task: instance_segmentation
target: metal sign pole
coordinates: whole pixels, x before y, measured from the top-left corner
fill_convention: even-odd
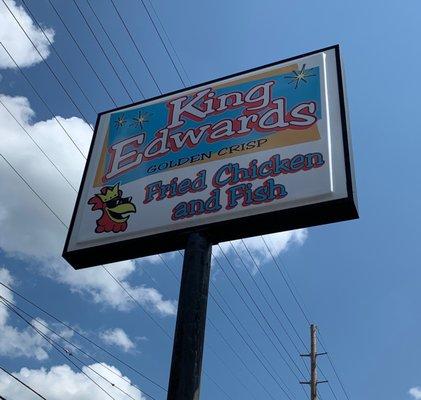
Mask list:
[[[167,400],[199,400],[200,386],[207,306],[211,260],[211,252],[212,246],[208,238],[202,233],[190,233],[184,255],[183,268],[180,290],[171,366]]]

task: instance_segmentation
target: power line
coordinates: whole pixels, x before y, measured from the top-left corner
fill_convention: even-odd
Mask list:
[[[103,88],[106,93],[115,106],[117,106],[117,104],[115,100],[107,88],[103,81],[94,68],[84,52],[78,43],[76,39],[72,33],[56,8],[51,1],[52,0],[48,0],[48,2],[63,25],[71,38],[75,44],[85,60],[93,72]]]
[[[171,339],[171,337],[159,323],[153,318],[151,314],[147,312],[145,308],[136,300],[118,279],[107,270],[105,266],[101,265],[106,271],[116,282],[128,295],[153,321],[158,326],[159,326],[166,336]],[[48,205],[38,194],[26,180],[13,166],[4,156],[0,154],[7,163],[18,175],[31,190],[39,199],[56,217],[68,230],[68,227]],[[208,376],[210,380],[214,381],[212,377]],[[222,392],[226,392],[221,388],[220,388]],[[215,385],[220,386],[215,383]],[[206,371],[203,372],[206,374]]]
[[[66,352],[63,353],[54,341],[43,333],[17,311],[9,304],[3,301],[3,298],[0,302],[4,304],[8,309],[18,316],[28,324],[34,330],[42,337],[57,351],[73,365],[86,377],[100,389],[109,397],[113,400],[117,400],[109,393],[100,385],[88,375],[85,371],[66,355]]]
[[[221,392],[225,394],[225,396],[231,399],[231,400],[235,400],[220,386],[218,382],[214,379],[205,371],[204,370],[204,374],[213,384],[218,387]]]
[[[160,323],[156,321],[156,320],[141,304],[125,287],[120,280],[113,275],[104,265],[100,265],[106,272],[120,287],[129,297],[137,306],[141,308],[144,312],[154,323],[164,334],[165,336],[171,340],[172,338],[171,336]]]
[[[185,82],[181,77],[179,72],[175,65],[175,63],[168,50],[160,34],[158,29],[151,16],[143,0],[141,0],[142,3],[163,45],[184,86],[186,86]],[[186,71],[167,33],[164,26],[161,21],[158,14],[155,9],[152,2],[150,0],[149,3],[162,28],[164,33],[170,44],[184,72],[189,80],[190,80]],[[303,345],[305,345],[301,337],[296,330],[294,326],[285,312],[283,308],[280,304],[277,298],[274,294],[271,288],[262,274],[265,282],[268,286],[271,292],[278,304],[296,333]],[[284,279],[290,291],[300,308],[308,323],[310,324],[310,322],[301,306],[295,296],[288,284],[284,277]],[[349,399],[337,372],[335,371],[336,376],[340,382],[346,396]],[[242,241],[245,247],[250,256],[253,260],[255,262],[243,240]],[[334,368],[333,363],[331,363],[333,368]],[[261,270],[257,267],[259,271]]]
[[[150,13],[143,0],[141,0],[142,3],[163,45],[172,63],[184,86],[186,85],[179,72],[172,57],[169,52],[167,47]],[[189,79],[188,75],[184,68],[183,64],[180,59],[166,31],[164,26],[161,21],[158,14],[155,9],[152,2],[148,1],[163,30],[182,68],[188,79]],[[264,279],[276,301],[277,301],[286,317],[293,328],[295,332],[304,346],[305,345],[301,337],[296,330],[290,319],[286,313],[271,289],[262,273],[262,276]],[[253,260],[255,262],[244,242],[243,243],[250,256]],[[111,0],[116,11],[119,15],[121,20],[120,15],[114,4],[113,0]],[[297,303],[305,316],[305,313],[298,302]],[[292,340],[288,334],[287,335],[292,342]],[[306,318],[308,323],[310,323],[308,319]],[[130,37],[131,37],[130,33],[128,32]],[[256,268],[260,271],[258,267]],[[287,282],[285,283],[289,286]],[[297,300],[294,295],[295,300]],[[284,326],[281,324],[282,328]],[[294,341],[293,343],[295,348]]]
[[[144,308],[131,294],[124,286],[106,267],[102,265],[102,266],[112,278],[125,292],[132,300],[136,304],[146,313],[161,330],[165,335],[166,336],[171,340],[172,338],[169,334]],[[225,391],[220,386],[216,381],[214,381],[212,377],[204,370],[204,374],[225,394],[227,395]],[[230,397],[229,395],[226,397]]]
[[[0,153],[0,156],[8,165],[19,177],[27,186],[36,196],[49,210],[60,222],[67,230],[69,228],[68,227],[64,222],[54,211],[45,201],[35,190],[21,174],[17,170],[8,160],[4,155]]]
[[[275,294],[269,283],[258,265],[250,250],[243,239],[241,239],[241,241],[248,255],[253,262],[255,266],[257,271],[262,278],[269,290],[284,315],[297,336],[305,349],[307,348],[307,346],[292,322],[278,298]],[[231,244],[231,245],[236,253],[237,255],[237,252],[235,248],[236,247]]]
[[[241,262],[252,281],[264,300],[270,309],[286,335],[290,341],[297,352],[300,355],[300,351],[296,345],[295,341],[292,338],[285,327],[283,323],[278,316],[272,306],[270,302],[260,287],[257,283],[256,280],[253,275],[249,270],[243,259],[237,251],[232,242],[229,242],[230,245],[237,257]],[[256,262],[255,264],[256,268],[258,268]],[[253,261],[255,261],[254,258]]]
[[[32,187],[28,182],[14,167],[1,153],[0,155],[9,166],[22,180],[28,187],[37,197],[53,214],[64,226],[67,230],[69,228],[68,227],[53,210],[44,200]],[[126,291],[126,290],[119,280],[113,276],[108,270],[107,272],[117,281],[118,281],[122,288]],[[134,298],[130,295],[133,300],[140,306],[142,306]],[[150,317],[159,325],[153,318],[151,315]],[[7,285],[1,284],[5,287]],[[106,270],[104,266],[102,267]],[[167,333],[166,334],[169,336]],[[64,356],[67,358],[65,355]]]
[[[348,400],[350,400],[350,398],[341,379],[333,362],[333,361],[330,356],[329,351],[328,353],[325,346],[323,343],[321,338],[322,336],[321,332],[318,333],[320,334],[319,341],[323,349],[327,354],[327,357],[330,364],[338,381],[339,382],[343,392]]]
[[[232,346],[222,333],[216,326],[208,315],[207,319],[208,321],[222,339],[246,369],[256,380],[259,385],[264,389],[271,398],[273,398],[270,392],[267,391],[267,389],[252,371],[248,367],[244,360],[240,357],[238,353]],[[254,353],[252,349],[242,336],[240,332],[238,332],[234,324],[213,295],[210,293],[208,294],[221,310],[237,332],[251,351]],[[174,272],[162,256],[163,255],[159,255],[163,263],[171,274],[173,278],[178,282],[179,278]],[[208,347],[223,364],[225,364],[216,352],[208,344]],[[257,345],[241,323],[241,321],[239,321],[243,328],[251,339],[254,345],[258,348]],[[270,364],[269,360],[262,354],[268,364]],[[276,384],[283,386],[275,379],[274,379]],[[230,371],[235,378],[238,379],[235,374]],[[183,257],[180,251],[177,252]],[[262,363],[263,367],[266,368],[264,364]],[[239,382],[243,385],[241,381]],[[272,365],[272,369],[274,369]],[[281,380],[283,379],[279,377]],[[284,384],[286,386],[285,381]]]
[[[106,269],[106,267],[102,266],[112,278],[126,293],[138,306],[142,308],[142,310],[146,312],[142,305],[135,299],[119,280]],[[161,325],[148,313],[147,313],[150,318],[157,324],[168,338],[171,339],[171,337]],[[177,277],[163,258],[159,253],[159,256],[163,262],[172,274],[177,281]],[[279,387],[282,389],[289,399],[291,399],[282,386]],[[206,371],[204,371],[205,376],[206,374],[216,385],[216,382],[208,375]],[[227,393],[221,388],[219,389],[225,393]],[[272,376],[275,380],[275,382],[277,382],[273,375]]]
[[[173,63],[173,61],[169,53],[168,54],[170,57],[172,61]],[[115,6],[113,2],[114,8]],[[4,0],[3,1],[4,3]],[[143,1],[142,2],[143,4]],[[51,5],[51,2],[50,3]],[[152,5],[152,7],[153,7],[153,6]],[[54,7],[53,6],[53,8],[54,8]],[[117,12],[118,12],[118,11],[117,10]],[[148,14],[149,14],[149,13],[148,12]],[[120,15],[120,17],[121,17],[121,16]],[[15,17],[15,19],[16,19],[16,18]],[[146,63],[146,65],[147,65],[147,64]],[[181,65],[182,65],[182,64],[181,63]],[[149,69],[149,68],[148,67],[148,69]],[[158,88],[159,88],[159,87],[158,86]],[[7,161],[7,160],[6,159],[6,161]]]
[[[24,382],[15,376],[10,372],[4,368],[5,367],[0,366],[0,369],[12,378],[14,379],[24,386],[40,398],[44,400],[48,400],[47,399],[34,389]]]
[[[16,122],[28,136],[30,139],[41,152],[53,166],[66,182],[70,185],[72,189],[76,191],[76,189],[73,185],[66,177],[59,168],[55,165],[51,159],[42,148],[34,139],[32,136],[27,130],[19,121],[10,110],[4,103],[0,97],[0,103],[5,109],[9,114]]]
[[[86,0],[87,4],[94,16],[95,16],[96,20],[102,29],[112,46],[126,70],[139,92],[142,97],[145,98],[143,92],[139,86],[136,80],[132,74],[126,63],[120,53],[117,47],[105,28],[98,15],[95,11],[94,7],[91,6],[90,0]]]
[[[152,17],[148,9],[143,0],[140,0],[144,7],[165,49],[165,50],[169,57],[180,79],[184,86],[186,85],[178,70],[172,57]],[[168,36],[162,23],[152,3],[149,2],[169,42],[178,60],[187,77],[187,74],[181,61],[171,41]],[[302,343],[305,347],[305,345],[301,337],[296,330],[290,319],[277,299],[269,285],[268,286],[272,293],[292,327]],[[275,316],[280,323],[286,334],[296,349],[298,351],[292,339],[279,319],[273,311],[272,307],[270,307]],[[119,13],[114,4],[113,0],[111,0],[116,11],[119,15],[121,19],[121,17]],[[263,295],[263,294],[254,279],[252,280],[256,285],[261,293]],[[254,263],[255,261],[247,248],[246,246],[247,250]],[[165,260],[164,260],[160,254],[162,261],[166,264]],[[233,245],[233,247],[238,257],[239,256],[237,252]],[[265,296],[262,296],[265,298],[266,302],[270,305]],[[243,261],[240,256],[240,260]],[[264,278],[266,283],[267,283],[266,279]],[[302,373],[300,369],[296,366],[300,371]],[[170,272],[172,270],[169,268]]]
[[[263,367],[264,369],[274,381],[281,389],[287,397],[291,400],[291,397],[283,386],[287,387],[286,383],[277,375],[278,379],[274,375],[268,368],[257,353],[244,337],[242,333],[238,329],[235,325],[232,320],[221,306],[217,301],[213,295],[211,297],[212,299],[233,327],[236,332],[240,337],[246,345],[247,347],[256,358]],[[240,360],[246,368],[255,378],[258,382],[261,387],[268,393],[271,398],[273,398],[271,394],[267,390],[267,389],[261,382],[254,373],[251,372],[244,362],[240,356]],[[219,329],[217,329],[215,324],[209,319],[210,324],[214,327],[225,343],[229,343],[225,337]],[[252,340],[255,346],[259,351],[264,359],[269,364],[273,371],[275,370],[269,361],[264,355],[259,348],[256,343]],[[228,347],[239,357],[237,352],[230,346]],[[282,383],[278,382],[278,380],[279,378]]]
[[[158,83],[153,74],[144,57],[138,46],[126,24],[119,11],[114,2],[114,0],[110,0],[112,4],[112,5],[125,29],[125,30],[129,36],[131,41],[140,57],[143,63],[146,67],[148,72],[161,95],[163,93]]]
[[[301,370],[295,362],[290,354],[269,322],[261,309],[256,302],[239,275],[233,266],[231,262],[224,252],[221,246],[218,245],[227,262],[231,269],[234,273],[242,286],[259,312],[261,316],[268,326],[274,335],[281,346],[287,354],[293,364],[297,369],[300,373],[300,374],[304,376]],[[277,347],[270,337],[266,332],[260,322],[248,306],[250,311],[261,328],[265,333],[284,362],[293,374],[299,381],[300,378],[296,374]],[[237,291],[241,298],[244,303],[246,303],[242,295]],[[230,279],[227,273],[221,268],[227,278]]]
[[[231,307],[217,287],[212,281],[211,286],[218,294],[221,298],[225,305],[229,310],[250,340],[252,344],[258,351],[263,358],[273,371],[280,381],[279,383],[274,377],[267,368],[261,359],[256,353],[251,345],[247,341],[244,337],[242,333],[237,328],[232,320],[218,301],[210,291],[209,295],[211,299],[217,306],[249,349],[252,353],[258,360],[263,367],[267,371],[278,386],[283,390],[282,384],[287,388],[288,387],[283,378],[276,373],[276,369],[268,359],[248,331]],[[229,281],[246,306],[251,314],[254,315],[236,288],[231,280]],[[214,256],[214,260],[221,269],[223,269],[221,264],[219,260]],[[219,334],[224,341],[227,341],[219,330],[218,331]],[[212,322],[209,317],[209,322]],[[225,271],[222,272],[226,275]],[[179,250],[180,256],[181,254]]]
[[[32,315],[28,313],[5,298],[0,295],[0,300],[8,303],[11,307],[16,309],[24,314],[45,328],[78,351],[95,362],[101,365],[105,369],[112,373],[112,374],[125,381],[149,397],[155,400],[153,396],[149,394],[132,383],[126,378],[105,365],[102,365],[99,360],[92,356],[81,348],[73,343],[41,321],[37,319]],[[50,337],[49,339],[56,343],[57,347],[58,346],[70,356],[74,357],[78,361],[92,371],[97,374],[98,373],[77,357],[71,352],[62,346],[56,341]],[[123,393],[134,400],[137,400],[128,393],[123,390],[117,385],[116,385],[108,380],[107,381]],[[102,375],[98,375],[105,379]],[[161,386],[158,387],[162,388]]]
[[[274,399],[273,395],[270,392],[267,388],[256,375],[249,367],[247,364],[231,344],[208,316],[208,321],[210,325],[217,333],[222,339],[225,344],[238,359],[246,370],[256,381],[268,395],[271,399]]]
[[[25,0],[21,0],[24,6],[33,20],[34,20],[39,30],[41,31],[48,42],[51,48],[61,62],[64,67],[69,74],[73,81],[79,89],[88,103],[92,109],[96,114],[98,113],[96,109],[84,91],[71,71],[68,67],[66,62],[65,62],[56,48],[35,16],[31,11]]]
[[[77,144],[55,115],[47,103],[32,83],[25,73],[5,46],[1,41],[0,44],[5,51],[13,62],[21,74],[32,89],[36,95],[41,101],[49,112],[52,117],[57,123],[81,155],[86,159],[86,158],[79,146]]]
[[[13,17],[16,22],[27,38],[31,43],[34,48],[40,57],[60,86],[63,90],[66,95],[70,100],[82,117],[85,121],[86,122],[87,122],[87,118],[86,117],[79,107],[74,101],[67,90],[62,83],[55,72],[54,71],[41,53],[38,49],[35,44],[21,24],[13,12],[7,4],[5,0],[2,0],[3,4],[5,5],[9,12]]]
[[[251,392],[250,388],[247,388],[245,384],[243,382],[238,376],[231,368],[216,351],[212,346],[208,343],[206,347],[209,349],[218,360],[230,373],[235,379],[243,388],[247,393],[251,395],[253,399],[257,400],[253,393]],[[211,322],[208,318],[209,323],[211,323]]]
[[[217,290],[219,294],[244,331],[250,339],[253,345],[259,352],[266,362],[274,372],[278,379],[273,375],[253,348],[247,341],[226,312],[211,292],[208,294],[221,311],[230,324],[231,324],[235,331],[240,337],[252,354],[253,354],[269,375],[290,400],[291,398],[282,385],[283,385],[287,388],[286,384],[283,380],[275,371],[276,370],[267,358],[239,319],[225,300],[215,285],[211,282],[212,287]],[[234,354],[240,361],[245,368],[257,382],[273,400],[272,395],[259,379],[249,368],[242,358],[212,321],[212,319],[208,316],[208,321],[222,339],[228,346]],[[220,265],[218,259],[214,260]],[[170,270],[173,276],[175,276],[173,272]]]
[[[299,301],[291,286],[286,278],[286,277],[267,243],[267,242],[263,236],[261,236],[263,242],[274,263],[274,264],[281,275],[284,281],[294,300],[298,306],[302,314],[309,325],[311,325],[310,321],[303,307]],[[328,360],[343,391],[347,399],[350,400],[350,399],[342,381],[325,346],[324,345],[322,339],[322,335],[319,330],[319,336],[320,334],[319,340],[321,345],[323,349],[327,354]],[[333,389],[331,388],[331,389],[333,393]]]
[[[61,324],[95,347],[108,355],[137,374],[151,383],[163,390],[166,391],[165,387],[164,387],[144,374],[115,355],[103,347],[98,344],[94,341],[57,317],[52,314],[48,311],[37,304],[3,282],[0,281],[0,285],[7,289],[12,293],[20,298],[43,313],[57,322]]]
[[[298,300],[295,294],[287,280],[282,270],[273,254],[264,237],[262,236],[261,235],[262,240],[276,267],[280,273],[287,287],[294,299],[304,317],[309,325],[311,325],[311,323],[302,306]]]
[[[148,0],[149,4],[151,7],[164,33],[181,67],[187,79],[190,83],[191,85],[191,81],[185,69],[171,40],[159,16],[153,4],[154,3],[149,0]]]
[[[180,80],[185,87],[186,85],[170,53],[153,19],[150,13],[143,0],[140,0],[143,6],[146,11],[149,18],[154,28],[157,33],[160,40],[163,45],[165,50],[168,55],[175,70]]]
[[[131,298],[135,303],[143,309],[143,308],[140,304],[129,292],[120,281],[116,278],[108,271],[108,272],[119,285]],[[53,211],[37,193],[32,188],[26,180],[19,174],[18,174],[21,178],[27,185],[37,196],[50,210],[50,211],[54,213]],[[13,166],[5,159],[5,160],[13,169]],[[153,318],[151,315],[150,317],[159,325]],[[170,337],[167,333],[165,334],[169,337]],[[57,218],[59,217],[55,214]],[[105,266],[104,269],[106,269]]]
[[[100,49],[103,54],[111,67],[114,73],[124,89],[129,98],[133,103],[135,101],[134,100],[120,76],[107,54],[97,37],[79,6],[75,0],[72,0],[74,4],[86,25],[89,30],[94,38]]]

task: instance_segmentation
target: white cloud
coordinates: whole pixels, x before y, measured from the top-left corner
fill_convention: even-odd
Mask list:
[[[58,281],[69,285],[71,290],[83,294],[88,294],[95,303],[101,304],[105,303],[119,310],[124,311],[132,309],[135,305],[133,301],[121,287],[100,267],[95,267],[83,270],[76,271],[68,265],[61,261],[47,263],[43,265],[43,270],[45,274]],[[130,260],[107,265],[107,269],[117,278],[128,292],[143,306],[163,316],[176,315],[177,303],[173,300],[165,300],[160,292],[153,288],[142,285],[138,286],[130,284],[127,280],[135,270],[135,262]]]
[[[126,310],[133,306],[132,301],[117,283],[100,267],[79,271],[75,271],[60,258],[67,230],[61,224],[5,163],[0,158],[0,180],[4,194],[0,203],[0,248],[10,256],[20,257],[27,261],[41,263],[39,270],[55,280],[70,286],[72,291],[89,295],[97,303],[107,304],[121,310]],[[33,143],[0,103],[0,151],[24,177],[65,223],[69,223],[75,200],[76,194]],[[27,99],[23,97],[11,97],[0,94],[0,99],[39,144],[73,185],[78,187],[81,177],[85,160],[75,148],[54,119],[32,123],[35,115]],[[141,304],[162,315],[174,315],[176,311],[176,301],[167,300],[155,289],[140,285],[136,286],[129,283],[128,279],[135,270],[135,263],[130,260],[110,265],[110,270]],[[78,117],[68,118],[57,117],[81,149],[86,153],[92,136],[90,127]]]
[[[421,387],[413,387],[407,392],[416,400],[421,400]]]
[[[8,228],[7,233],[0,234],[0,246],[5,252],[43,259],[55,257],[61,253],[65,234],[65,229],[6,164],[1,158],[0,161],[0,178],[5,195],[0,206],[0,224]],[[0,153],[5,156],[66,223],[69,221],[76,194],[34,145],[26,134],[0,104],[0,135],[2,139],[0,143]],[[0,95],[0,99],[45,151],[74,186],[78,185],[81,177],[84,159],[72,146],[69,139],[54,119],[33,123],[31,122],[35,115],[26,98]],[[83,150],[87,151],[91,136],[89,126],[78,118],[65,119],[58,116],[59,120]]]
[[[116,345],[122,348],[126,352],[135,348],[135,344],[128,336],[124,330],[120,328],[115,328],[113,329],[109,329],[105,331],[100,333],[100,338],[107,344],[112,345]]]
[[[42,60],[3,2],[0,2],[0,42],[2,42],[20,66],[25,67],[33,65],[42,61]],[[48,57],[50,53],[48,41],[40,30],[34,23],[22,6],[18,6],[14,0],[6,0],[7,5],[16,17],[44,58]],[[14,68],[16,67],[2,47],[0,50],[0,68]],[[54,40],[54,29],[42,27],[51,42]]]
[[[61,365],[59,366],[54,366],[49,370],[44,368],[38,369],[34,369],[22,368],[18,373],[14,373],[14,375],[30,386],[34,388],[42,395],[50,400],[104,400],[105,394],[84,375],[80,372],[75,372],[67,365]],[[100,364],[93,364],[89,366],[121,389],[121,391],[111,385],[98,376],[86,366],[81,369],[108,392],[114,399],[119,400],[127,399],[127,396],[122,391],[127,393],[133,398],[137,400],[146,400],[140,391],[130,383],[129,379],[123,376],[117,368],[102,363]],[[5,374],[0,374],[0,392],[4,397],[22,400],[30,400],[34,399],[34,394],[11,378]],[[109,368],[119,376],[117,376],[105,368]]]
[[[292,245],[302,246],[306,240],[308,235],[308,229],[299,229],[295,230],[265,235],[264,238],[274,257],[276,257],[282,253],[287,251]],[[263,264],[272,260],[272,257],[261,237],[255,237],[244,239],[246,245],[253,257],[259,267]],[[237,240],[231,242],[239,254],[248,266],[249,264],[253,273],[257,272],[253,262],[251,260],[241,240]],[[236,255],[229,241],[219,244],[225,254],[236,257]],[[213,255],[217,257],[220,261],[225,261],[220,249],[219,246],[213,246]]]

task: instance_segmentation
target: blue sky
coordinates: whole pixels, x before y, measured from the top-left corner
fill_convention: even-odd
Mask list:
[[[153,3],[187,73],[186,82],[198,83],[337,43],[341,45],[345,71],[360,214],[360,219],[276,236],[269,239],[291,277],[312,321],[319,325],[324,341],[351,399],[421,400],[420,337],[420,236],[419,197],[421,193],[417,153],[421,143],[416,122],[419,112],[416,65],[421,61],[418,42],[421,32],[419,21],[421,7],[418,1],[325,2],[231,1],[189,1],[173,2],[160,0]],[[75,272],[59,258],[66,230],[22,183],[5,162],[0,159],[0,180],[3,189],[0,204],[0,279],[67,322],[162,385],[167,385],[172,343],[144,312],[133,304],[111,278],[98,268]],[[3,309],[0,313],[0,364],[38,387],[50,399],[60,398],[66,384],[78,386],[78,399],[89,398],[90,387],[76,371],[63,367],[61,377],[50,382],[56,367],[68,364],[15,316]],[[0,98],[76,187],[79,183],[84,160],[0,47]],[[0,150],[67,223],[76,195],[0,104]],[[86,151],[92,133],[4,7],[0,2],[0,41],[6,46],[74,140]],[[165,330],[172,336],[179,285],[159,257],[146,260],[129,261],[108,267]],[[47,1],[26,0],[29,7],[44,28],[97,111],[114,107],[112,103]],[[267,398],[265,392],[208,323],[204,369],[233,398]],[[183,87],[139,0],[116,1],[163,93]],[[71,1],[51,0],[119,106],[131,102]],[[235,292],[217,264],[213,265],[213,282],[286,383],[294,399],[308,398]],[[158,95],[157,88],[124,31],[109,0],[91,1],[146,97]],[[263,272],[301,337],[307,340],[309,327],[259,238],[248,242]],[[7,0],[7,4],[18,16],[91,125],[97,114],[90,107],[28,15],[18,8],[22,2]],[[220,310],[210,300],[208,315],[275,399],[286,398],[237,335]],[[132,382],[158,399],[165,399],[165,393],[74,335],[64,330],[62,334],[129,378]],[[77,0],[134,100],[142,98],[91,13],[85,0]],[[303,370],[298,354],[267,307],[235,254],[225,250],[299,367]],[[12,399],[32,399],[23,389],[0,373],[0,394]],[[338,399],[346,399],[326,357],[319,361]],[[204,375],[201,399],[225,399],[225,395]],[[7,298],[33,315],[44,319],[51,328],[63,329],[15,296]],[[218,248],[215,255],[249,304],[253,306]],[[162,256],[179,277],[181,269],[181,257],[177,254]],[[319,388],[323,400],[336,398],[325,384]],[[254,277],[267,296],[271,296],[258,273]],[[142,398],[139,392],[122,380],[137,400]],[[129,398],[116,391],[116,399]],[[295,344],[303,351],[298,338],[294,337]]]

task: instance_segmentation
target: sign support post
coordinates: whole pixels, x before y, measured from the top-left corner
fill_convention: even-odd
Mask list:
[[[184,255],[183,268],[180,290],[171,366],[167,400],[199,400],[200,384],[204,343],[206,316],[210,274],[212,245],[209,239],[201,232],[194,232],[189,235]]]

